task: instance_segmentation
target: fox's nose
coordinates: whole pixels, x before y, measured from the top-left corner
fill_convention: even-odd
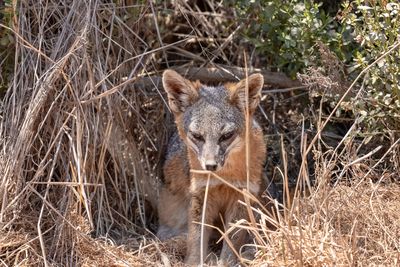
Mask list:
[[[217,164],[206,164],[206,170],[211,171],[215,171],[217,168]]]

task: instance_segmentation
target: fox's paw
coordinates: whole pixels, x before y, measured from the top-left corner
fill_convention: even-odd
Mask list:
[[[178,236],[186,237],[187,235],[187,233],[180,230],[181,229],[172,228],[164,225],[160,225],[156,235],[161,241],[164,241],[172,238]]]

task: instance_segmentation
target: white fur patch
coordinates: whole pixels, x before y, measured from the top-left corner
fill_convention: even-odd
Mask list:
[[[191,140],[189,139],[191,138],[186,138],[187,142],[187,144],[197,155],[199,154],[199,150],[195,143]]]
[[[241,139],[240,136],[237,136],[227,148],[225,154],[228,156],[229,153],[233,152],[237,149],[238,149],[242,148],[240,146],[242,142],[241,143]]]

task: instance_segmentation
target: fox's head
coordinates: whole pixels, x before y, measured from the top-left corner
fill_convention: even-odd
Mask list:
[[[224,86],[212,87],[202,85],[198,82],[192,82],[184,78],[176,72],[172,70],[166,70],[163,75],[163,85],[168,95],[169,106],[174,115],[181,137],[189,148],[196,154],[199,162],[204,170],[218,171],[224,167],[225,160],[230,153],[244,144],[245,133],[246,87],[248,83],[248,105],[250,116],[252,116],[260,100],[261,92],[263,85],[263,76],[260,74],[253,74],[248,77],[248,81],[244,80]]]

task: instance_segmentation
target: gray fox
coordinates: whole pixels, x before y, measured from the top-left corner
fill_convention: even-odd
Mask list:
[[[248,213],[245,207],[237,202],[242,199],[244,195],[208,173],[190,173],[190,169],[211,171],[235,187],[240,189],[249,187],[250,192],[255,195],[259,195],[263,173],[263,165],[266,158],[266,147],[261,128],[253,117],[254,111],[259,103],[264,80],[262,74],[254,74],[236,83],[228,83],[221,86],[214,87],[202,85],[199,81],[193,82],[186,79],[173,70],[166,70],[163,74],[163,86],[167,93],[169,106],[174,115],[177,131],[170,140],[163,171],[165,182],[161,190],[158,207],[159,217],[159,229],[157,235],[160,239],[164,240],[176,235],[187,233],[187,250],[185,262],[190,265],[196,265],[201,263],[201,233],[202,211],[206,186],[208,180],[208,191],[204,223],[208,225],[222,225],[227,226],[241,218],[248,218]],[[233,250],[225,239],[223,243],[220,258],[222,262],[238,261],[233,251],[238,251],[246,240],[247,234],[243,229],[228,236],[233,246]],[[248,111],[250,116],[249,147],[250,151],[249,168],[249,184],[247,184],[246,161],[246,122],[245,118],[246,110],[246,84],[248,88]],[[205,226],[203,232],[203,256],[207,257],[211,231],[211,227]]]

